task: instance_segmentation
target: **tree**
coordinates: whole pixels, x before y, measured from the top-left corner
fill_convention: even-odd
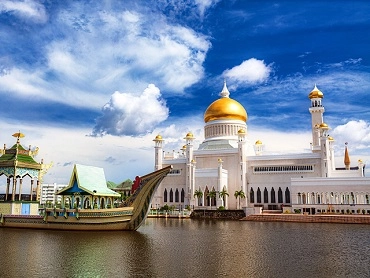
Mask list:
[[[217,195],[217,193],[213,187],[212,191],[210,191],[207,195],[207,197],[211,198],[210,199],[210,204],[212,208],[212,200],[216,200],[215,199]]]
[[[195,190],[194,194],[194,198],[195,196],[198,200],[198,206],[199,204],[199,198],[200,200],[203,196],[203,192],[199,189],[200,190]],[[202,203],[199,205],[202,206]]]
[[[229,195],[229,194],[224,187],[223,190],[219,192],[219,197],[222,201],[222,206],[225,206],[226,200],[225,200],[227,195],[228,197]]]
[[[245,198],[246,197],[244,192],[241,190],[239,191],[235,191],[234,195],[236,199],[239,199],[238,206],[239,210],[240,208],[240,204],[241,198]]]

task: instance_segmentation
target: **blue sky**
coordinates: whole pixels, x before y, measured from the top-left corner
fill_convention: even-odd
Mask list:
[[[45,182],[68,183],[74,163],[78,163],[103,167],[108,179],[116,182],[152,171],[154,166],[153,138],[160,133],[166,140],[165,151],[179,150],[184,143],[183,138],[189,130],[195,134],[198,145],[203,139],[203,114],[208,105],[216,99],[226,79],[231,96],[246,108],[248,115],[248,135],[250,141],[262,140],[270,152],[305,152],[309,150],[310,134],[309,93],[315,85],[324,93],[325,121],[331,128],[330,135],[335,138],[338,166],[342,166],[343,144],[348,141],[352,162],[356,164],[357,159],[370,160],[370,111],[369,107],[370,79],[370,6],[367,1],[231,1],[209,0],[179,1],[159,0],[147,1],[41,1],[32,0],[18,1],[2,0],[0,4],[0,94],[2,105],[0,111],[0,140],[10,146],[16,141],[11,135],[19,130],[26,134],[21,144],[40,147],[38,158],[54,164],[44,179]]]

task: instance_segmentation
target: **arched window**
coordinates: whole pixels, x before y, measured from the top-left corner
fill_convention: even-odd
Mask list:
[[[211,206],[216,206],[216,198],[217,192],[216,195],[214,197],[210,197]],[[212,192],[216,192],[213,186],[212,191]]]
[[[205,199],[205,206],[210,206],[211,204],[209,194],[209,190],[207,186],[204,193]]]
[[[179,193],[178,189],[176,189],[175,194],[175,202],[179,202]]]
[[[271,203],[276,203],[276,200],[275,191],[273,187],[271,190]]]
[[[166,188],[164,191],[164,202],[168,202],[167,197],[168,199],[168,193]]]
[[[250,190],[250,203],[254,203],[254,191],[252,187]]]
[[[259,187],[258,186],[257,193],[257,203],[261,203],[261,192]]]
[[[278,192],[278,203],[283,203],[283,196],[282,192],[281,187],[279,187]]]
[[[173,191],[171,187],[169,195],[170,202],[173,202]]]
[[[287,203],[291,203],[290,196],[290,191],[288,187],[287,187],[285,191],[285,202]]]
[[[184,203],[185,193],[183,188],[182,187],[181,194],[181,202]]]
[[[86,209],[90,209],[91,207],[90,203],[90,199],[87,197],[84,201],[84,208]]]
[[[263,194],[264,199],[264,203],[268,203],[268,192],[266,186],[264,190],[264,196]]]

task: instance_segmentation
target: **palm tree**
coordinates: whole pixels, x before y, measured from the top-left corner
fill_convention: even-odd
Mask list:
[[[219,197],[222,201],[222,206],[225,206],[226,200],[225,201],[226,196],[229,196],[229,193],[226,191],[225,186],[222,190],[222,191],[219,192]]]
[[[246,197],[244,192],[241,190],[239,191],[235,191],[234,195],[236,199],[237,198],[238,199],[239,197],[239,203],[238,201],[239,207],[240,210],[240,204],[241,198],[245,198]]]
[[[212,200],[214,200],[216,198],[217,194],[217,193],[213,187],[212,191],[210,191],[207,195],[207,197],[211,198],[210,199],[210,204],[212,208]]]
[[[194,194],[194,198],[195,196],[198,200],[198,206],[199,204],[199,198],[200,200],[203,196],[203,192],[199,189],[200,190],[195,190]],[[202,205],[201,203],[200,205]]]

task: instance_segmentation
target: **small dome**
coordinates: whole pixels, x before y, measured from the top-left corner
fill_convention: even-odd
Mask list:
[[[330,141],[335,141],[333,137],[329,136],[328,139]]]
[[[158,134],[153,141],[163,141],[162,136]]]
[[[192,133],[190,132],[189,132],[185,135],[187,136],[183,139],[195,139]]]
[[[255,142],[255,145],[262,145],[262,141],[258,140]]]
[[[316,87],[316,84],[314,88],[312,91],[311,91],[309,95],[308,94],[309,99],[318,98],[323,98],[324,96],[322,92]]]
[[[240,129],[239,131],[238,129],[238,134],[246,134],[245,129]]]
[[[329,126],[325,123],[321,123],[320,126],[321,129],[329,129]]]
[[[224,83],[224,87],[221,93],[221,98],[213,102],[206,110],[204,116],[204,122],[206,123],[210,121],[219,120],[240,120],[246,123],[247,119],[247,113],[243,106],[238,102],[230,98],[229,97],[229,92],[226,86],[226,83]]]

